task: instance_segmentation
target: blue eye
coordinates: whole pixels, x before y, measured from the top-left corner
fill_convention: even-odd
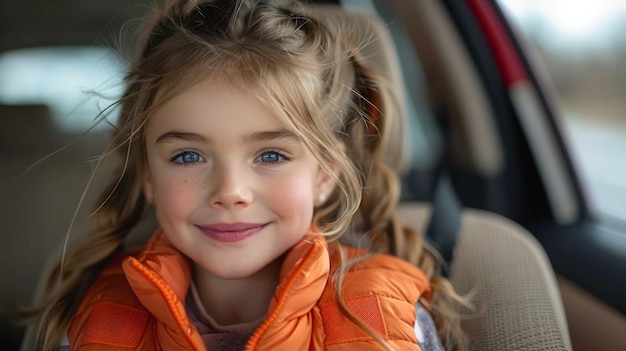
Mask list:
[[[288,160],[285,156],[278,152],[274,151],[269,151],[263,153],[257,157],[256,162],[271,163],[276,163],[286,161]]]
[[[195,152],[189,151],[185,151],[173,157],[172,160],[173,162],[183,164],[188,164],[200,162],[204,162],[204,158],[197,153]]]

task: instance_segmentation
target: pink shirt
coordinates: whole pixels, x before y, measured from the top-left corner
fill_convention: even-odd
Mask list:
[[[252,334],[261,324],[265,317],[253,322],[236,324],[225,326],[219,325],[208,313],[205,309],[199,297],[195,284],[192,283],[186,298],[186,310],[190,320],[198,330],[208,350],[224,351],[239,350],[243,350],[248,340]]]

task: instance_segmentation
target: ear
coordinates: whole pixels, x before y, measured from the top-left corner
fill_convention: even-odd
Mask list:
[[[146,164],[143,168],[142,181],[143,192],[146,199],[149,204],[153,206],[155,205],[156,196],[155,192],[152,178],[151,173],[149,168]]]
[[[336,183],[332,177],[327,172],[320,168],[317,178],[316,187],[316,192],[314,200],[314,206],[318,207],[324,204],[336,187]]]
[[[314,206],[318,207],[323,205],[333,192],[337,186],[335,179],[339,176],[340,171],[338,165],[334,165],[327,171],[320,167],[319,171],[317,175],[316,186],[316,192],[314,202]],[[342,151],[345,152],[345,145],[342,143],[340,146]]]

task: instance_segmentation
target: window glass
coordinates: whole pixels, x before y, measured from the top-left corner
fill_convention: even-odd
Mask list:
[[[626,219],[626,35],[626,2],[609,0],[579,1],[557,0],[498,0],[507,15],[530,43],[541,66],[540,72],[549,75],[549,80],[554,89],[563,120],[564,130],[575,163],[581,174],[585,188],[594,208],[600,213]]]
[[[2,53],[0,57],[0,103],[8,105],[35,104],[43,104],[49,107],[56,125],[62,130],[70,132],[82,132],[91,127],[100,113],[121,96],[123,88],[124,63],[114,51],[105,47],[96,45],[84,47],[47,47],[20,49]],[[107,118],[114,123],[117,117],[114,110]]]

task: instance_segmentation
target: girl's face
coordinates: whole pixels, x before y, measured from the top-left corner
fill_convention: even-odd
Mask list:
[[[225,82],[209,80],[192,87],[167,103],[152,116],[147,125],[146,140],[148,170],[144,183],[145,194],[156,210],[156,215],[161,227],[173,245],[194,261],[197,267],[221,278],[242,278],[251,275],[275,260],[300,240],[307,233],[312,221],[314,206],[320,205],[320,195],[329,195],[335,185],[298,137],[268,112],[252,95]]]

